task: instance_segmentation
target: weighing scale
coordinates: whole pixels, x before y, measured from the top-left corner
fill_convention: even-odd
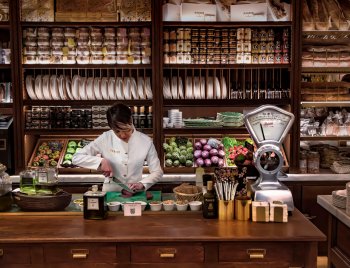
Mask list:
[[[284,159],[280,147],[291,127],[294,120],[294,115],[278,107],[270,105],[264,105],[248,113],[244,117],[244,121],[249,133],[257,146],[257,150],[254,154],[254,164],[261,175],[251,187],[254,194],[254,200],[259,201],[266,201],[270,202],[278,200],[286,203],[288,207],[288,211],[293,211],[294,209],[293,199],[291,191],[283,184],[278,179],[278,174],[282,168]]]

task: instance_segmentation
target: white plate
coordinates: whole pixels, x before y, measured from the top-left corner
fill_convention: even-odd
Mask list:
[[[185,95],[186,99],[192,99],[193,97],[193,92],[192,77],[186,77],[186,84],[185,93],[186,91]]]
[[[94,88],[94,77],[89,77],[87,78],[86,87],[86,92],[87,98],[88,100],[92,100],[94,96],[93,92]]]
[[[110,77],[108,81],[108,85],[107,89],[101,88],[102,99],[103,98],[105,100],[112,99],[110,100],[115,100],[116,98],[115,82],[115,78],[114,77]],[[112,92],[111,96],[110,93],[110,92]]]
[[[35,95],[34,88],[34,80],[33,76],[29,75],[27,76],[26,77],[26,88],[29,98],[33,100],[37,100],[37,96]]]
[[[60,99],[58,91],[58,80],[56,75],[51,75],[50,78],[50,89],[51,95],[53,100],[58,100]]]
[[[178,80],[176,76],[173,76],[171,79],[171,97],[174,99],[178,99]]]
[[[199,95],[201,95],[201,99],[205,99],[206,97],[206,88],[205,77],[200,77],[200,85],[201,89],[200,90],[201,94]]]
[[[144,88],[145,86],[143,77],[138,77],[137,80],[137,85],[139,98],[143,100],[145,99]]]
[[[96,100],[102,100],[101,87],[101,79],[97,77],[94,78],[93,95],[94,95]]]
[[[66,100],[67,98],[67,96],[65,88],[66,86],[65,81],[65,77],[64,75],[60,75],[58,78],[58,87],[59,99],[62,100]]]
[[[179,84],[178,91],[178,95],[179,99],[184,99],[184,89],[183,84],[182,77],[179,77],[179,81],[178,79]]]
[[[123,89],[124,97],[126,100],[130,100],[131,98],[131,87],[130,78],[128,77],[124,77],[123,82]]]
[[[152,99],[153,97],[153,95],[152,90],[150,77],[146,77],[145,83],[145,87],[147,99]]]
[[[79,82],[79,96],[81,100],[87,100],[87,95],[86,86],[87,78],[85,77],[80,77]]]
[[[102,77],[100,87],[100,97],[101,99],[105,99],[105,92],[107,92],[107,95],[110,96],[106,99],[113,99],[114,95],[114,85],[113,83],[113,87],[110,88],[109,85],[109,78],[107,77]]]
[[[200,77],[196,76],[195,76],[193,80],[193,90],[194,98],[196,99],[200,99],[201,97],[200,79]]]
[[[214,89],[216,99],[221,99],[221,88],[219,80],[216,76],[215,78]]]
[[[131,89],[130,87],[132,98],[135,99],[139,99],[138,92],[137,94],[138,89],[137,91],[137,86],[135,78],[131,77],[130,78],[130,83]]]
[[[207,92],[207,99],[213,99],[214,95],[214,84],[213,77],[208,77]]]
[[[123,82],[122,78],[118,77],[116,79],[115,87],[116,97],[118,100],[122,100],[124,99],[123,90]]]
[[[44,75],[42,78],[42,88],[43,98],[46,100],[51,100],[52,98],[50,92],[50,75]]]
[[[70,100],[74,100],[74,97],[72,93],[72,81],[70,77],[69,76],[65,76],[65,83],[66,87],[65,87],[68,97]]]
[[[79,100],[80,99],[79,92],[79,86],[80,76],[78,75],[74,75],[72,81],[71,92],[73,96],[74,101],[75,100]]]
[[[163,77],[163,95],[164,99],[171,99],[171,91],[169,82],[169,78],[165,77]]]
[[[227,86],[226,82],[225,77],[222,76],[221,79],[221,89],[222,89],[221,91],[222,95],[222,99],[226,99],[227,97]]]
[[[42,85],[42,77],[43,76],[39,75],[35,78],[35,94],[39,100],[43,100]]]

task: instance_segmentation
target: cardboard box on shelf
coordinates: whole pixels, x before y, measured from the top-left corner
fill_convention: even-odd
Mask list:
[[[230,10],[231,21],[267,21],[267,3],[258,3],[256,4],[243,4],[231,5]]]
[[[181,21],[216,21],[216,4],[199,4],[187,3],[183,3],[181,6]]]
[[[163,5],[163,21],[181,21],[181,5],[178,5],[167,3]]]

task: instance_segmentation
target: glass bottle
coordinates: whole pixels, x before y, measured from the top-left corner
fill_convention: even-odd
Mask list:
[[[213,191],[213,183],[212,181],[208,181],[207,184],[207,191],[203,196],[203,217],[209,219],[213,219],[217,218],[218,214],[217,199]]]
[[[152,128],[153,126],[153,119],[152,110],[152,106],[149,106],[148,108],[147,121],[146,119],[147,123],[147,127],[149,128]]]
[[[30,168],[31,167],[27,167],[27,169],[21,172],[20,173],[20,192],[26,194],[30,195],[34,195],[36,194],[35,185],[36,172],[35,170]]]
[[[0,163],[0,211],[4,211],[10,209],[12,204],[12,182],[10,177],[6,171],[6,166]]]
[[[140,107],[139,122],[139,128],[144,128],[146,127],[146,123],[148,122],[146,122],[145,107],[143,106]]]
[[[300,152],[299,167],[300,173],[302,174],[306,174],[307,172],[307,151],[304,151],[304,150]]]
[[[84,219],[93,219],[97,220],[101,219],[105,219],[107,215],[106,202],[106,192],[98,191],[98,185],[92,185],[92,190],[87,192],[83,194]]]
[[[132,117],[133,121],[133,124],[135,128],[139,128],[139,120],[138,107],[136,106],[134,106],[133,111]]]

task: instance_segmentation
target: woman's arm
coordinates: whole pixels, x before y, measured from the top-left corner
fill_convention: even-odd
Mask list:
[[[146,159],[148,166],[150,174],[146,177],[140,181],[145,187],[145,190],[149,189],[150,187],[161,179],[163,175],[163,171],[160,165],[160,162],[154,145],[153,141],[148,152]]]

